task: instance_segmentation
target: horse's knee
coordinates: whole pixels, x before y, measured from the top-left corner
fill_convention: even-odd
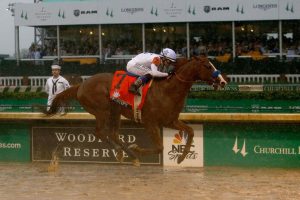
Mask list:
[[[192,138],[194,137],[194,130],[193,129],[189,127],[189,129],[187,131],[188,136]]]

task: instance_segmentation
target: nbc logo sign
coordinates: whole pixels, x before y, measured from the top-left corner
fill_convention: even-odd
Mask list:
[[[177,160],[182,154],[185,148],[187,139],[188,139],[188,134],[183,131],[181,131],[170,129],[163,129],[164,151],[163,157],[164,161],[164,166],[172,166],[195,167],[202,167],[203,165],[203,129],[202,125],[188,125],[191,126],[194,130],[194,137],[192,145],[189,152],[182,163],[178,164],[177,165]]]

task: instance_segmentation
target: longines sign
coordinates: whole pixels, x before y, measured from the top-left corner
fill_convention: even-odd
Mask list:
[[[290,0],[286,1],[280,0],[232,0],[228,1],[220,0],[188,0],[184,1],[180,0],[168,0],[162,1],[160,0],[146,1],[126,0],[126,7],[123,0],[116,0],[112,1],[102,0],[96,1],[76,2],[35,3],[30,4],[18,3],[15,4],[15,26],[60,25],[93,24],[150,23],[175,22],[184,22],[223,21],[260,20],[300,19],[300,0]]]
[[[116,150],[105,142],[95,136],[95,127],[32,127],[32,161],[50,161],[54,154],[58,156],[60,161],[73,162],[88,162],[111,163],[117,163],[116,158]],[[152,148],[152,141],[146,134],[142,128],[121,128],[119,138],[124,144],[128,145],[136,143],[141,147]],[[152,156],[141,157],[140,162],[146,164],[152,164],[161,165],[161,160],[160,155],[150,155]],[[125,162],[131,162],[132,158],[128,158],[128,155],[124,152]]]

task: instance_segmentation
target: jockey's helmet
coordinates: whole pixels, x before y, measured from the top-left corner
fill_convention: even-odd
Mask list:
[[[164,57],[172,62],[176,62],[176,55],[175,51],[169,48],[164,48],[161,53],[161,56]]]

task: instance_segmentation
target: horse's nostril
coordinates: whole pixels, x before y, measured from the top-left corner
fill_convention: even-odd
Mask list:
[[[227,83],[226,81],[221,81],[220,84],[223,88]]]

